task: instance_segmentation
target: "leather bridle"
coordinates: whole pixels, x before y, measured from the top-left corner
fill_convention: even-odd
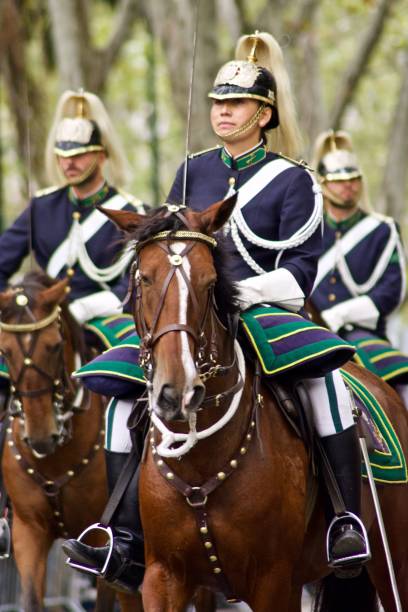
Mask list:
[[[199,325],[200,333],[196,332],[189,324],[173,323],[157,329],[158,322],[163,309],[168,289],[173,278],[178,270],[185,281],[195,312],[200,308],[196,293],[182,265],[183,259],[187,257],[197,243],[204,243],[211,248],[215,248],[217,244],[215,239],[200,232],[189,230],[178,230],[158,233],[136,245],[136,258],[132,265],[130,276],[131,287],[129,293],[135,292],[135,297],[133,314],[137,331],[141,339],[140,354],[140,364],[144,370],[147,382],[151,384],[153,376],[153,368],[152,351],[156,342],[166,334],[173,332],[185,332],[193,339],[195,346],[194,359],[201,378],[204,381],[216,375],[226,373],[236,362],[222,367],[218,362],[218,354],[215,333],[215,322],[213,318],[214,291],[213,286],[209,288],[203,315]],[[142,280],[139,268],[139,256],[142,248],[154,242],[165,252],[170,262],[170,268],[162,285],[157,306],[150,327],[147,327],[143,310],[142,297]],[[174,240],[187,242],[181,253],[176,253],[169,242]],[[208,351],[204,331],[209,316],[210,318],[211,332]],[[208,362],[204,361],[206,353],[208,353]]]
[[[72,402],[77,390],[65,369],[64,358],[64,340],[63,327],[61,319],[61,309],[57,304],[49,315],[37,320],[28,305],[28,299],[20,290],[16,299],[17,304],[21,304],[20,321],[24,314],[33,321],[26,323],[7,323],[0,321],[0,330],[15,334],[19,348],[23,357],[23,363],[14,380],[10,377],[10,391],[9,412],[11,416],[17,416],[23,424],[25,419],[22,398],[37,398],[47,394],[52,394],[52,402],[58,427],[58,445],[62,445],[70,439],[72,434],[70,420],[74,413]],[[59,325],[61,339],[53,356],[55,366],[50,373],[34,361],[33,357],[41,331],[55,323]],[[31,369],[36,370],[47,383],[42,388],[31,390],[25,390],[21,388],[26,372]],[[28,347],[24,346],[23,337],[26,333],[30,335]]]

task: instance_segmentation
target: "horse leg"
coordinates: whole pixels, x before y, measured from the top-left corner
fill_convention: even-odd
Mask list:
[[[142,595],[144,610],[147,612],[184,612],[194,593],[193,589],[183,582],[179,581],[176,576],[170,575],[160,563],[156,562],[147,566],[142,589]]]
[[[292,612],[290,606],[293,600],[291,595],[292,589],[292,579],[291,572],[281,564],[275,564],[272,572],[256,578],[252,591],[247,603],[253,612]],[[300,603],[300,590],[298,595]],[[300,604],[298,610],[300,609]]]
[[[216,597],[214,592],[209,589],[202,587],[200,587],[195,594],[193,598],[193,604],[195,608],[196,612],[216,612]]]
[[[45,592],[45,583],[47,559],[48,553],[53,541],[50,533],[41,528],[32,525],[28,525],[22,521],[16,513],[13,515],[13,523],[12,534],[14,555],[18,571],[20,576],[22,589],[22,605],[25,612],[41,612],[43,609],[43,600]]]
[[[115,604],[116,596],[116,590],[108,583],[104,579],[97,578],[97,595],[96,599],[94,612],[113,612]]]
[[[143,608],[142,597],[139,592],[134,594],[126,593],[118,591],[117,596],[120,604],[120,608],[121,612],[143,612]],[[103,610],[100,611],[103,612]]]

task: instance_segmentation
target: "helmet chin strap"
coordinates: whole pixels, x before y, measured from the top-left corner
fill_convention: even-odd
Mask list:
[[[215,131],[216,135],[224,141],[233,140],[249,131],[253,127],[256,125],[262,113],[266,106],[263,102],[254,114],[241,126],[231,131],[226,134],[221,134]]]
[[[358,203],[353,200],[348,199],[344,200],[339,197],[332,192],[323,182],[322,187],[323,196],[329,200],[331,205],[338,208],[347,209],[352,209],[356,207]]]
[[[84,170],[82,174],[76,177],[70,178],[66,177],[68,184],[72,186],[79,185],[86,181],[94,172],[98,166],[99,162],[97,157],[95,157],[88,167]]]

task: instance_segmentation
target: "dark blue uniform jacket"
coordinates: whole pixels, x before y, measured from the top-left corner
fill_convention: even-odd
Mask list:
[[[291,237],[311,216],[314,206],[314,195],[311,176],[304,168],[295,163],[275,178],[243,208],[243,215],[251,230],[259,236],[269,240],[285,240]],[[235,177],[235,189],[239,189],[247,181],[264,165],[274,159],[279,159],[278,155],[268,152],[264,160],[241,170],[228,167],[221,158],[221,149],[216,149],[189,159],[188,164],[186,204],[197,210],[203,210],[215,202],[224,198],[228,190],[230,177]],[[252,258],[268,273],[278,267],[286,268],[293,274],[306,296],[311,292],[316,272],[318,258],[321,252],[321,232],[320,227],[300,246],[284,251],[277,262],[278,251],[265,249],[253,244],[241,235],[241,239]],[[229,237],[232,260],[232,278],[237,281],[257,275],[240,255]],[[167,200],[174,203],[182,203],[184,163],[179,169]]]

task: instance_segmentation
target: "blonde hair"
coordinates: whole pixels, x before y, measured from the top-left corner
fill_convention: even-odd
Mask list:
[[[355,153],[353,146],[351,135],[347,132],[343,130],[334,131],[332,128],[319,134],[316,139],[314,144],[312,160],[312,166],[316,171],[316,176],[321,183],[323,178],[319,176],[318,169],[320,162],[322,161],[326,154],[336,149],[341,150],[346,150]],[[362,187],[359,206],[367,212],[373,212],[364,175],[363,172],[361,177]]]
[[[101,136],[101,141],[107,157],[104,173],[108,181],[115,186],[122,186],[126,181],[128,169],[128,163],[121,144],[104,105],[96,95],[85,91],[77,92],[68,90],[63,93],[58,102],[52,126],[49,133],[46,146],[45,159],[46,171],[51,184],[63,185],[67,182],[59,168],[56,155],[54,150],[57,128],[61,120],[67,117],[76,117],[78,113],[78,97],[83,98],[83,116],[97,123]]]
[[[280,46],[276,40],[270,33],[260,32],[255,35],[259,39],[256,49],[257,64],[269,70],[272,74],[275,80],[277,88],[277,98],[276,105],[279,115],[279,125],[274,129],[267,132],[268,145],[274,152],[281,153],[290,157],[297,158],[302,150],[302,140],[298,123],[289,77],[285,65],[283,54]],[[236,46],[235,55],[236,60],[246,60],[253,46],[253,36],[246,35],[239,39]]]

